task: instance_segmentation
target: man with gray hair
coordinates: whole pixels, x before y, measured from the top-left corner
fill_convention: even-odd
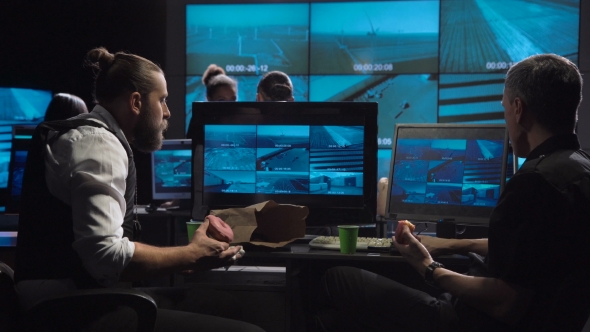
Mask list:
[[[407,226],[403,226],[401,237],[405,244],[393,242],[405,259],[424,277],[426,282],[440,289],[443,294],[436,297],[367,271],[344,267],[333,268],[326,273],[324,286],[329,300],[345,321],[349,329],[389,331],[395,328],[406,331],[581,331],[590,313],[590,246],[586,243],[590,237],[590,156],[581,150],[575,131],[578,110],[582,97],[582,78],[576,66],[566,58],[552,54],[531,56],[514,65],[507,73],[502,102],[507,129],[516,156],[527,158],[521,168],[508,182],[490,218],[488,239],[446,239],[413,235]],[[463,275],[447,269],[432,258],[442,254],[467,254],[471,252],[485,257],[478,276]]]

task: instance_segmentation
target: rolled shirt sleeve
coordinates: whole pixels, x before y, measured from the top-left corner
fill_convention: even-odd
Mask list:
[[[83,126],[65,133],[50,146],[47,146],[46,163],[46,178],[50,192],[64,202],[72,207],[74,239],[73,248],[78,254],[88,272],[102,285],[108,286],[117,282],[122,271],[132,258],[135,248],[134,243],[123,237],[122,225],[126,209],[126,204],[124,196],[128,169],[128,159],[125,149],[114,135],[101,128]]]

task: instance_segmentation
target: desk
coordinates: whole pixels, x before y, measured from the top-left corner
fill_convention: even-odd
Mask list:
[[[424,283],[420,275],[400,256],[393,256],[383,252],[377,256],[370,255],[366,252],[358,252],[353,255],[343,254],[337,251],[310,249],[308,245],[293,245],[290,252],[280,252],[274,253],[275,256],[282,257],[286,260],[286,331],[304,331],[313,324],[313,315],[318,312],[319,297],[322,292],[321,279],[326,270],[335,266],[351,266],[371,271],[402,283],[416,289],[431,293],[439,291]],[[465,257],[456,255],[436,259],[449,268],[458,272],[466,272],[470,261]]]
[[[278,251],[257,251],[250,248],[246,249],[246,254],[238,263],[239,265],[252,266],[285,266],[284,288],[274,282],[281,280],[279,275],[269,276],[268,281],[272,282],[275,292],[284,292],[285,314],[285,331],[307,331],[313,324],[313,316],[318,308],[318,299],[321,292],[321,278],[325,271],[331,267],[338,266],[352,266],[371,271],[395,280],[414,288],[429,292],[438,291],[424,283],[422,277],[400,256],[393,256],[386,253],[381,253],[377,256],[369,255],[365,252],[360,252],[350,255],[341,254],[339,251],[311,249],[308,244],[291,244]],[[454,255],[436,258],[437,260],[456,272],[466,272],[469,265],[469,258],[462,256]],[[227,274],[235,274],[234,279],[239,279],[250,278],[247,274],[240,278],[239,272],[214,272],[220,277],[210,276],[209,280],[218,279],[220,283],[228,281]],[[182,283],[200,282],[199,278],[184,277],[180,276]],[[265,287],[258,285],[249,285],[254,289],[259,288],[263,292]],[[225,283],[223,287],[230,289],[237,286]],[[257,304],[256,308],[264,311],[265,305]]]

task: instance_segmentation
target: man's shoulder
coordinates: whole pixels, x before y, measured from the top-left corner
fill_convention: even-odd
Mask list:
[[[58,135],[55,140],[62,141],[75,141],[89,137],[100,136],[104,136],[108,140],[111,138],[117,140],[116,135],[103,123],[98,120],[90,119],[86,119],[86,121],[73,121],[68,125],[70,126],[53,128],[55,133],[49,134],[48,138],[52,135]]]
[[[60,155],[66,155],[79,154],[80,152],[88,150],[93,151],[111,151],[111,153],[115,153],[123,155],[127,155],[125,148],[117,136],[106,126],[98,121],[94,121],[90,120],[78,126],[74,126],[69,129],[58,131],[48,134],[49,139],[48,144],[54,152]]]
[[[590,183],[590,159],[586,153],[580,150],[559,150],[547,155],[543,155],[537,158],[525,162],[517,174],[520,178],[535,179],[542,179],[550,184],[554,187],[560,190],[564,190],[574,184],[582,182]]]

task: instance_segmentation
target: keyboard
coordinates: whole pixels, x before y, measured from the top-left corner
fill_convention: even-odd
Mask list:
[[[372,251],[389,252],[391,245],[391,238],[357,237],[357,251]],[[319,249],[340,250],[340,242],[338,236],[318,236],[310,241],[309,244],[310,248]]]

